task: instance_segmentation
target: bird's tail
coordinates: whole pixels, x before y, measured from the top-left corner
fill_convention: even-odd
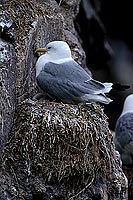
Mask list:
[[[91,95],[92,94],[84,94],[86,95],[82,96],[82,100],[86,102],[99,102],[104,104],[108,104],[113,101],[114,100],[112,100],[109,98],[104,94],[97,94],[99,95],[95,94]]]
[[[105,82],[107,83],[103,83],[105,87],[106,88],[102,90],[103,93],[107,93],[110,92],[111,88],[112,90],[113,83],[111,83]]]

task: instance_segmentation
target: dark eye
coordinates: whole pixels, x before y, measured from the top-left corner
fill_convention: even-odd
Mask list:
[[[50,45],[47,49],[50,50],[51,49]]]

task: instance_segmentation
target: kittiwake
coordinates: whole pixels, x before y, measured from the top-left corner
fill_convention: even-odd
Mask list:
[[[123,110],[121,114],[116,123],[115,130],[115,142],[116,150],[118,150],[121,156],[122,163],[125,165],[132,165],[133,167],[133,94],[131,94],[127,96],[124,103]]]
[[[68,103],[77,104],[82,102],[86,103],[87,102],[100,102],[106,104],[108,104],[113,101],[104,94],[107,93],[112,89],[112,83],[102,83],[91,78],[89,74],[76,62],[72,59],[71,55],[71,51],[67,43],[63,41],[53,41],[49,43],[48,43],[45,48],[40,48],[35,51],[38,52],[43,52],[44,54],[39,57],[36,63],[36,77],[37,83],[44,93],[52,99],[55,99],[63,102],[64,103]]]

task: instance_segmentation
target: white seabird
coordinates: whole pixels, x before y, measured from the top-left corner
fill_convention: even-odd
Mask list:
[[[115,130],[115,142],[116,150],[118,150],[121,156],[122,162],[125,165],[132,165],[133,167],[133,94],[130,94],[130,95],[126,97],[123,108],[123,110],[121,114],[116,123]]]
[[[82,102],[100,102],[106,104],[108,104],[113,101],[104,94],[107,93],[112,89],[112,83],[102,83],[91,78],[89,74],[77,63],[72,59],[71,55],[71,51],[67,43],[63,41],[54,41],[49,43],[48,43],[45,48],[40,48],[35,51],[38,52],[44,52],[44,54],[40,56],[36,63],[36,77],[37,83],[39,86],[44,92],[46,94],[51,98],[53,99],[60,100],[65,103],[77,103],[75,104]]]

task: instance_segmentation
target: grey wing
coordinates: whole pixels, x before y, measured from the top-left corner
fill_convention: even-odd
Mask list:
[[[46,71],[42,71],[37,77],[37,82],[40,88],[46,93],[50,96],[57,99],[68,99],[73,101],[74,99],[79,98],[85,94],[85,93],[89,93],[90,91],[89,89],[77,83],[74,83],[69,80],[65,79],[64,80],[54,76],[50,74],[45,72]]]
[[[93,93],[97,94],[101,93],[105,88],[104,84],[100,83],[100,82],[95,80],[91,78],[87,72],[77,63],[74,61],[70,61],[65,63],[60,64],[56,64],[51,62],[45,64],[44,71],[51,75],[59,80],[61,79],[64,80],[64,79],[69,80],[74,86],[74,84],[78,84],[78,87],[82,86],[88,90],[88,93],[95,94]],[[75,85],[74,87],[76,87]]]
[[[45,64],[44,71],[54,76],[55,77],[59,77],[63,79],[65,78],[71,81],[75,82],[79,82],[89,80],[91,79],[90,75],[77,63],[74,61],[70,61],[68,62],[67,62],[59,64],[54,63],[50,62],[49,62]]]
[[[117,121],[115,131],[115,137],[119,145],[117,146],[116,147],[118,151],[122,152],[124,147],[130,143],[131,142],[133,142],[133,113],[128,113],[120,117]]]

